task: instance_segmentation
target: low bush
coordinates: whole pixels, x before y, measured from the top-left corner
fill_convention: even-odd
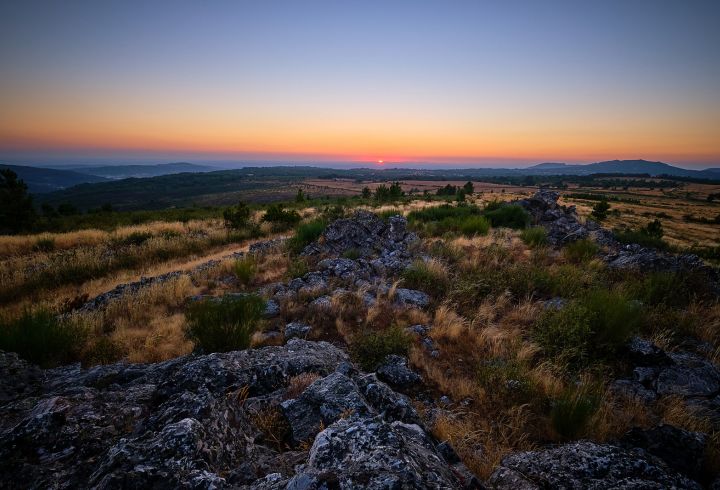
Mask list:
[[[486,208],[483,213],[485,217],[489,219],[492,227],[504,227],[516,229],[523,229],[529,225],[531,219],[529,215],[522,206],[513,204],[496,206],[491,203]]]
[[[34,247],[33,247],[35,251],[43,252],[47,253],[53,251],[55,248],[55,240],[52,238],[39,238],[36,242]]]
[[[478,235],[486,235],[490,228],[490,223],[488,219],[481,216],[479,207],[472,205],[461,205],[455,206],[444,205],[411,212],[408,216],[408,220],[417,224],[423,224],[422,228],[429,234],[435,236],[444,234],[448,232],[459,233],[467,236]]]
[[[530,227],[522,230],[520,236],[523,242],[531,248],[535,248],[543,246],[547,244],[547,233],[544,227]]]
[[[654,248],[660,250],[669,250],[669,244],[659,237],[649,235],[641,231],[635,230],[619,230],[617,229],[613,231],[615,237],[619,242],[627,244],[638,244],[644,247]]]
[[[306,246],[319,238],[324,231],[327,225],[326,221],[322,219],[316,219],[298,226],[293,237],[288,240],[288,248],[295,253],[300,253]]]
[[[297,211],[293,210],[284,210],[282,205],[270,205],[262,219],[263,221],[272,223],[272,224],[276,230],[283,230],[288,229],[300,222],[301,218]]]
[[[353,358],[365,371],[374,371],[383,361],[389,354],[407,355],[411,341],[409,336],[405,333],[403,329],[397,326],[392,326],[383,331],[369,331],[356,336],[353,340],[350,346],[350,351]]]
[[[260,326],[265,306],[265,300],[252,294],[239,297],[225,297],[220,301],[209,299],[196,302],[190,305],[186,312],[187,323],[186,332],[187,336],[196,343],[196,347],[205,353],[216,352],[224,352],[249,348],[252,335]]]
[[[551,413],[551,419],[554,429],[562,436],[568,439],[573,439],[582,436],[588,424],[600,406],[601,398],[596,387],[585,383],[579,386],[573,387],[565,391],[560,398],[553,401]]]
[[[443,297],[449,285],[449,280],[447,270],[439,261],[433,260],[426,261],[422,260],[417,260],[402,272],[403,286],[413,289],[417,289],[431,294],[434,298],[438,299]]]
[[[86,336],[86,331],[82,326],[71,320],[58,318],[54,312],[44,309],[34,311],[26,310],[18,319],[0,319],[0,350],[15,352],[22,358],[45,368],[52,367],[77,361],[84,347]]]
[[[116,243],[120,245],[133,246],[137,246],[141,245],[151,238],[152,238],[153,234],[146,232],[134,232],[126,236],[118,239],[117,239]]]
[[[581,263],[589,261],[598,253],[599,249],[598,245],[590,239],[581,239],[567,244],[564,249],[564,256],[570,261],[576,263]]]
[[[575,300],[558,310],[548,310],[543,314],[535,325],[534,334],[535,339],[547,355],[558,358],[562,362],[566,362],[575,367],[580,367],[592,360],[603,358],[611,358],[629,339],[639,328],[642,318],[640,305],[634,301],[627,300],[621,293],[607,290],[594,290]]]
[[[255,277],[256,269],[256,263],[254,257],[250,256],[245,256],[235,261],[233,268],[234,273],[240,283],[246,286],[250,284]]]

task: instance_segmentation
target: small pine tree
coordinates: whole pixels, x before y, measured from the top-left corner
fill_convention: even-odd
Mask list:
[[[610,210],[610,206],[607,201],[608,200],[603,199],[594,205],[591,215],[596,221],[602,221],[606,219],[608,215],[608,211]]]
[[[362,198],[365,199],[369,199],[371,196],[371,191],[369,187],[365,186],[362,190]]]
[[[0,233],[17,233],[31,228],[37,217],[32,202],[32,198],[28,193],[28,189],[23,180],[17,178],[17,174],[9,169],[4,169],[0,171]]]
[[[464,193],[468,195],[472,195],[474,192],[474,186],[472,182],[470,181],[469,181],[465,183],[463,187]]]
[[[664,233],[663,227],[661,222],[657,218],[655,220],[647,224],[645,228],[640,231],[645,234],[651,237],[659,239],[663,237]]]
[[[250,218],[251,210],[244,202],[240,201],[237,206],[226,209],[223,212],[224,224],[226,228],[238,230],[247,227]]]
[[[456,201],[459,202],[464,202],[466,199],[466,195],[464,189],[463,190],[462,188],[458,190],[456,194]]]
[[[297,203],[301,203],[305,201],[306,199],[304,194],[302,188],[298,188],[297,193],[295,198],[295,202]]]

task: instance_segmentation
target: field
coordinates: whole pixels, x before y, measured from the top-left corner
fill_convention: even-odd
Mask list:
[[[372,306],[365,305],[367,289],[348,290],[340,280],[317,289],[305,288],[294,297],[279,301],[279,316],[259,323],[240,343],[254,348],[282,343],[284,323],[301,320],[313,326],[311,338],[343,346],[362,369],[373,370],[385,354],[402,352],[425,381],[425,396],[451,399],[452,405],[438,413],[420,411],[437,440],[449,441],[474,474],[487,478],[505,454],[581,438],[608,442],[633,426],[647,427],[661,421],[709,432],[712,450],[720,452],[720,435],[703,420],[673,410],[677,400],[667,396],[650,405],[616,395],[609,383],[626,369],[618,354],[630,335],[640,335],[669,350],[678,349],[688,336],[717,346],[720,316],[717,303],[689,278],[659,274],[642,275],[611,272],[597,256],[599,247],[582,242],[562,247],[548,247],[546,232],[497,202],[529,198],[538,188],[512,184],[473,182],[474,193],[462,197],[436,195],[445,186],[463,187],[467,180],[400,180],[403,196],[394,198],[360,197],[365,186],[373,192],[388,181],[333,178],[289,179],[280,190],[254,190],[286,199],[284,209],[256,203],[248,212],[248,222],[231,230],[221,218],[224,208],[205,207],[196,219],[178,220],[182,209],[147,211],[147,222],[126,225],[130,212],[117,211],[63,218],[63,230],[75,223],[76,230],[0,237],[0,315],[5,329],[15,325],[72,329],[71,339],[58,334],[45,338],[40,351],[24,344],[31,359],[47,367],[77,361],[86,366],[116,362],[158,362],[205,349],[229,350],[227,334],[210,338],[192,332],[213,316],[196,305],[198,298],[220,298],[227,293],[256,293],[267,298],[270,285],[294,279],[317,267],[317,260],[297,255],[334,220],[364,208],[385,217],[402,213],[422,239],[411,251],[418,259],[396,276],[387,292],[372,292]],[[664,232],[660,240],[671,251],[705,251],[709,262],[716,261],[720,244],[719,203],[707,197],[720,191],[719,185],[687,183],[650,189],[645,182],[637,186],[569,185],[560,189],[561,205],[576,206],[581,219],[590,218],[594,205],[606,198],[610,206],[604,228],[639,230],[658,219]],[[431,299],[427,309],[398,307],[394,295],[399,286],[428,292]],[[288,243],[248,257],[250,244],[289,236]],[[415,324],[429,326],[420,340],[401,333]],[[581,326],[599,323],[611,333],[606,339]],[[311,302],[326,294],[330,311],[313,308]],[[715,454],[703,471],[716,475],[720,459]],[[357,258],[358,250],[345,250],[343,258]],[[714,364],[718,359],[718,349],[705,354]],[[546,305],[553,302],[568,305],[556,311]],[[86,305],[96,297],[106,298],[92,307]],[[104,224],[98,228],[84,228],[91,222]],[[296,201],[297,189],[303,189],[304,198]],[[0,342],[20,342],[0,336]],[[265,220],[273,212],[277,221]]]

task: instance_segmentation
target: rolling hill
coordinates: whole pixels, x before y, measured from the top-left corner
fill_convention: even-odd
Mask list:
[[[64,168],[85,174],[93,175],[113,179],[122,179],[134,177],[138,178],[153,177],[172,174],[208,172],[218,170],[220,168],[181,162],[173,163],[149,165],[119,165],[97,166],[69,166]]]
[[[35,194],[52,192],[64,189],[85,183],[94,183],[105,182],[109,179],[99,176],[86,174],[75,171],[69,170],[50,169],[46,168],[0,164],[0,169],[9,169],[16,173],[27,185],[30,192]]]

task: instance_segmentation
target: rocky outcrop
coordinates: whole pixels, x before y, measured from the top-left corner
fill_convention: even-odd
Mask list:
[[[488,482],[491,488],[507,490],[536,490],[550,488],[585,489],[603,490],[610,488],[654,489],[667,488],[702,489],[697,482],[671,468],[666,462],[648,452],[635,449],[626,449],[618,446],[587,441],[580,441],[550,449],[512,454],[504,459],[491,476]]]
[[[23,482],[21,486],[36,488],[222,488],[244,486],[256,488],[321,488],[322,483],[348,488],[387,488],[388,484],[425,488],[459,488],[473,479],[460,463],[445,461],[409,401],[373,376],[354,371],[345,353],[331,344],[294,339],[285,345],[229,353],[182,357],[155,365],[118,364],[82,369],[77,364],[49,370],[34,368],[12,354],[0,353],[0,393],[2,400],[0,423],[0,471],[5,482]],[[314,373],[320,377],[301,392],[286,400],[290,380],[303,373]],[[305,444],[311,447],[309,454],[302,450]]]
[[[646,403],[652,403],[661,397],[675,396],[684,402],[688,411],[696,415],[714,422],[717,428],[720,429],[720,369],[703,357],[693,352],[688,351],[666,352],[648,341],[636,338],[631,341],[628,347],[628,359],[631,364],[632,376],[614,381],[610,388],[617,394],[628,397],[635,397]]]
[[[410,258],[408,246],[417,240],[417,236],[407,231],[407,220],[401,216],[392,216],[386,221],[375,214],[367,211],[359,210],[350,218],[336,220],[327,227],[318,241],[307,246],[303,251],[304,255],[321,255],[339,256],[351,250],[358,254],[361,259],[373,259],[371,263],[372,269],[380,274],[386,271],[394,273],[399,272],[407,266]]]
[[[516,202],[530,214],[533,224],[544,227],[547,231],[548,242],[552,245],[558,246],[590,236],[591,231],[598,231],[599,227],[593,222],[580,223],[574,207],[566,208],[558,205],[559,194],[546,189],[540,189],[534,196]]]

